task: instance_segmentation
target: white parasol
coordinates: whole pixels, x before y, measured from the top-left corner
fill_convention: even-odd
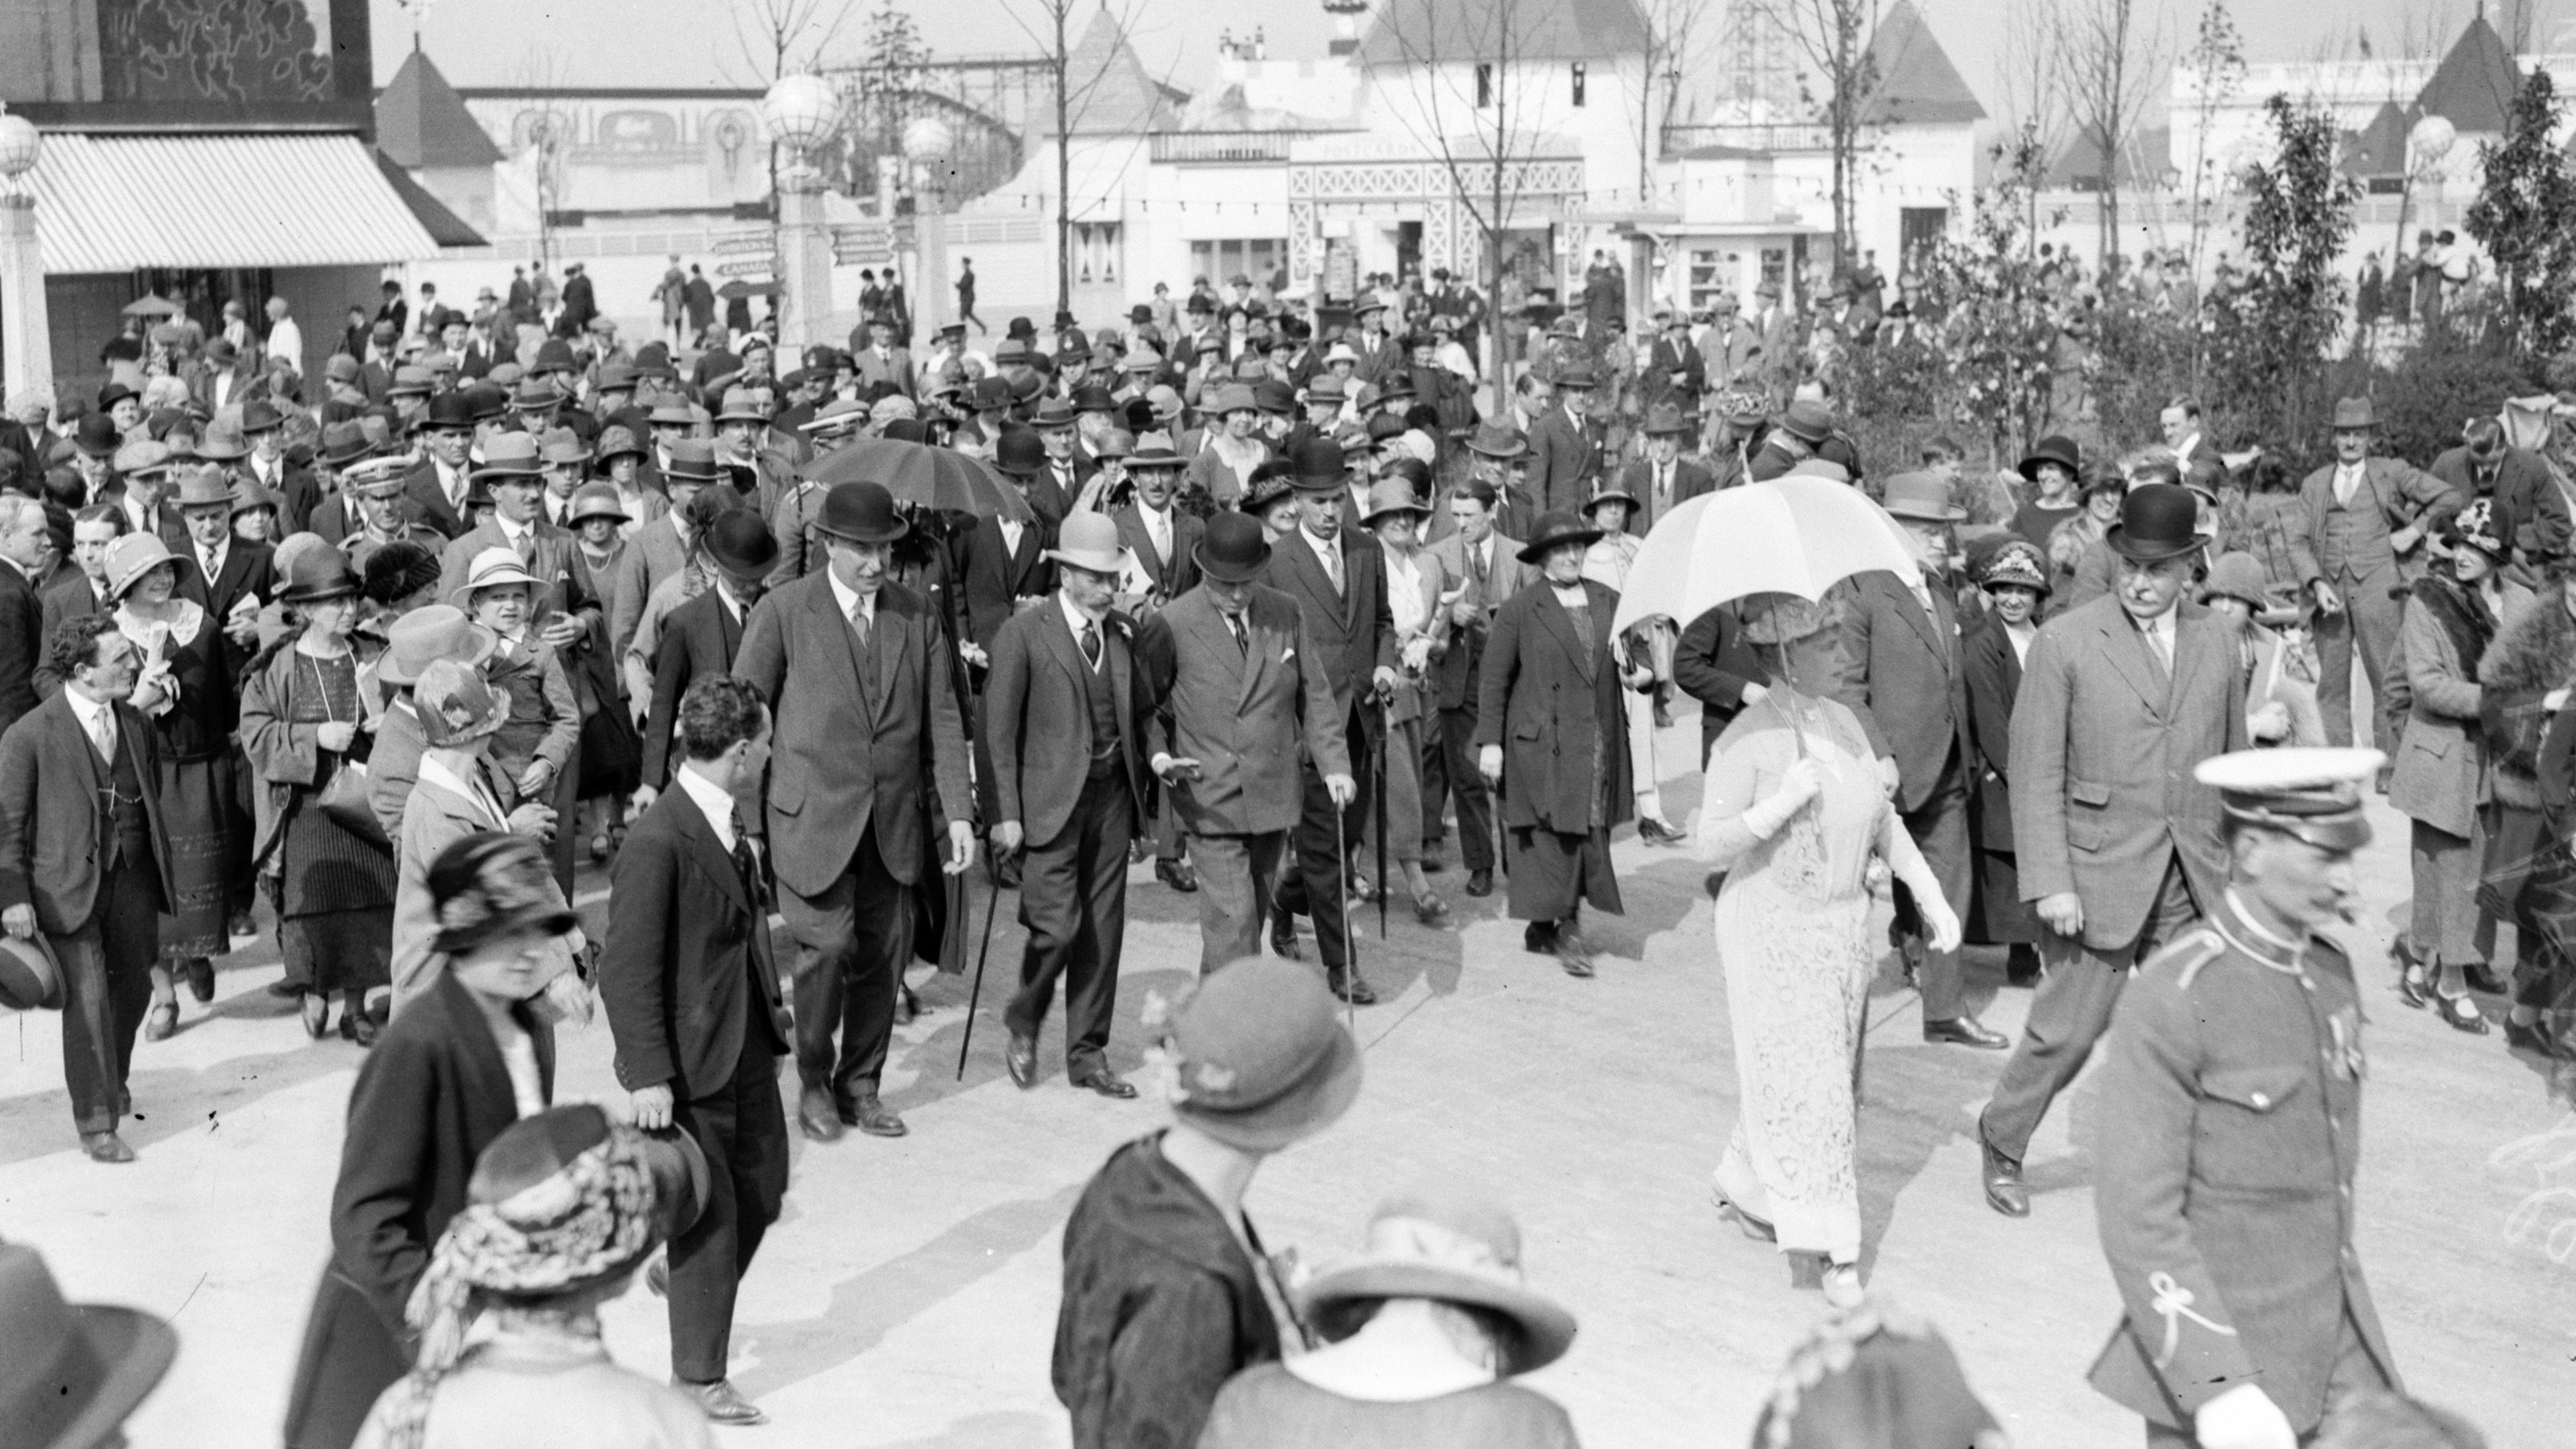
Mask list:
[[[1902,527],[1878,505],[1850,484],[1819,477],[1790,476],[1702,495],[1678,504],[1653,526],[1630,567],[1613,623],[1614,634],[1658,615],[1685,625],[1716,605],[1757,593],[1780,592],[1819,602],[1834,582],[1858,573],[1887,569],[1912,578],[1919,569]]]

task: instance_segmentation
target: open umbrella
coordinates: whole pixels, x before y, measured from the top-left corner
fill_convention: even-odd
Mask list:
[[[865,438],[814,460],[802,470],[803,476],[826,486],[853,481],[872,481],[885,485],[897,501],[934,509],[963,511],[979,516],[998,516],[1026,523],[1034,520],[1034,513],[1018,491],[981,460],[955,450],[901,439]]]
[[[727,282],[717,290],[717,296],[729,300],[759,296],[778,296],[782,289],[776,281],[761,281],[755,282],[736,279]]]
[[[179,314],[184,310],[177,304],[148,291],[145,295],[125,305],[121,310],[123,315],[138,317],[165,317]]]
[[[1675,506],[1650,530],[1630,568],[1613,623],[1614,633],[1656,616],[1686,625],[1714,606],[1756,593],[1780,592],[1818,601],[1832,584],[1851,575],[1881,569],[1910,575],[1917,567],[1900,525],[1857,488],[1827,478],[1791,476],[1702,495]]]

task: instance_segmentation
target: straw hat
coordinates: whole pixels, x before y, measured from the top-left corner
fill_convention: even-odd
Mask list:
[[[155,533],[127,533],[112,540],[105,551],[104,570],[107,580],[106,595],[111,600],[119,600],[152,569],[167,565],[175,566],[175,559],[165,542]]]
[[[1503,1344],[1506,1375],[1530,1372],[1562,1358],[1576,1335],[1576,1320],[1564,1307],[1524,1285],[1520,1256],[1520,1233],[1512,1216],[1497,1204],[1462,1194],[1424,1192],[1389,1199],[1378,1206],[1369,1226],[1367,1250],[1360,1257],[1320,1272],[1298,1294],[1309,1321],[1324,1340],[1338,1341],[1358,1331],[1386,1298],[1422,1298],[1490,1310],[1510,1320],[1518,1328],[1517,1341]]]
[[[512,548],[502,545],[484,549],[472,556],[466,577],[450,597],[461,607],[470,607],[473,596],[480,589],[518,584],[541,589],[545,582],[528,571],[524,563]]]

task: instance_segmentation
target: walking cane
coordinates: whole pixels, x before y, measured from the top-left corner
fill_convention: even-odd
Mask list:
[[[987,917],[982,930],[982,941],[970,992],[970,1001],[956,1074],[956,1078],[961,1081],[969,1050],[985,964],[988,959],[1000,891],[996,857],[988,837],[986,843],[986,853],[989,889]]]
[[[1348,864],[1342,804],[1335,802],[1333,808],[1336,830],[1336,879],[1335,886],[1341,906],[1340,915],[1345,947],[1344,988],[1341,994],[1345,1004],[1347,1026],[1356,1037],[1356,1006],[1349,988],[1357,978],[1355,947],[1350,919],[1347,884]]]
[[[1388,916],[1389,910],[1387,773],[1392,723],[1392,701],[1385,705],[1376,756],[1375,794],[1373,808],[1377,839],[1375,884],[1377,888],[1382,941],[1388,938]]]

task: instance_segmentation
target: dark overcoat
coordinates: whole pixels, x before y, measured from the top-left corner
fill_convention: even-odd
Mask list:
[[[2020,898],[2013,832],[2009,765],[2011,717],[2022,679],[2021,663],[1999,618],[1990,612],[1966,634],[1962,648],[1967,697],[1967,731],[1977,768],[1970,804],[1971,835],[1978,857],[1977,888],[1970,939],[1987,944],[2037,943],[2041,926],[2032,904]]]
[[[1618,593],[1595,580],[1583,580],[1591,626],[1589,637],[1578,636],[1573,617],[1544,581],[1527,586],[1497,611],[1485,646],[1475,744],[1505,749],[1501,817],[1506,828],[1541,828],[1568,835],[1588,835],[1597,791],[1608,789],[1601,823],[1608,828],[1630,819],[1633,803],[1622,684],[1610,648]]]

